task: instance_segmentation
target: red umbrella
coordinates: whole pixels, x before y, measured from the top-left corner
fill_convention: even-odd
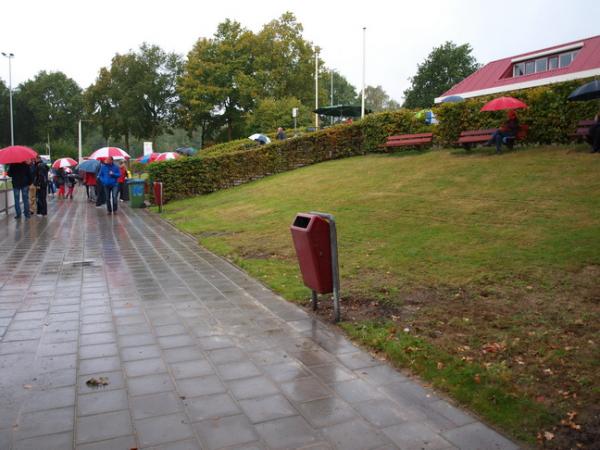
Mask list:
[[[165,153],[161,153],[156,157],[155,161],[159,162],[160,161],[164,161],[178,159],[182,156],[178,153],[172,152],[163,152]]]
[[[57,160],[52,164],[52,168],[56,169],[75,166],[78,164],[74,159],[70,158],[66,157],[68,158],[60,158]]]
[[[482,107],[480,111],[495,111],[512,109],[527,108],[527,105],[523,102],[515,98],[511,97],[499,97],[487,103]]]
[[[130,155],[122,149],[115,147],[106,147],[99,149],[92,153],[89,158],[92,159],[103,159],[111,156],[116,159],[129,159]]]
[[[22,163],[29,160],[34,159],[38,156],[37,152],[30,148],[23,146],[9,146],[0,150],[0,164],[7,164]]]

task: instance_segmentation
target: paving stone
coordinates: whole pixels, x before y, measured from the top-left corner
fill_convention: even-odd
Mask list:
[[[420,423],[410,422],[392,426],[383,430],[386,435],[397,445],[402,449],[413,450],[440,450],[449,448],[453,445],[428,427]]]
[[[333,365],[328,365],[313,367],[311,367],[311,371],[323,382],[327,385],[350,380],[357,378],[351,371],[340,365],[332,364]]]
[[[153,394],[144,396],[134,397],[131,398],[131,408],[132,414],[135,419],[142,419],[150,417],[166,415],[181,411],[183,408],[181,401],[173,392],[162,392],[164,393]]]
[[[62,450],[71,449],[73,444],[73,433],[71,432],[47,435],[21,440],[15,441],[12,450],[38,450],[42,449],[47,450]],[[7,441],[5,447],[0,440],[0,448],[5,449],[10,448]]]
[[[214,370],[208,361],[204,360],[198,361],[189,361],[181,362],[170,364],[171,371],[174,377],[178,379],[196,377],[214,374]]]
[[[209,336],[207,337],[199,338],[198,341],[201,347],[205,350],[212,350],[222,348],[231,347],[235,346],[234,342],[228,337],[224,336]]]
[[[178,380],[177,383],[177,390],[182,396],[189,397],[193,397],[226,392],[226,388],[216,375],[210,375],[208,376],[191,378]]]
[[[154,328],[157,336],[161,337],[166,336],[186,334],[186,330],[184,326],[179,324],[173,324],[175,325],[170,325],[158,326]]]
[[[77,400],[78,407],[77,412],[78,416],[84,416],[128,409],[129,406],[127,396],[127,392],[123,389],[119,389],[115,390],[99,390],[93,393],[79,396]]]
[[[130,395],[141,395],[152,394],[162,392],[173,391],[174,387],[168,374],[159,374],[157,375],[152,375],[130,378],[127,382]]]
[[[118,354],[118,349],[116,343],[108,343],[110,344],[88,345],[79,347],[79,355],[81,359],[87,359],[104,357],[113,356]]]
[[[232,394],[235,398],[240,400],[264,396],[275,394],[279,393],[279,389],[275,386],[275,384],[265,377],[261,376],[230,381],[227,384]]]
[[[165,416],[155,417],[138,420],[135,422],[137,434],[141,446],[149,446],[187,439],[193,437],[193,430],[184,414],[179,413]]]
[[[65,407],[72,406],[75,404],[75,389],[74,385],[69,387],[66,387],[41,391],[33,390],[23,405],[22,411],[25,412],[39,411]]]
[[[237,415],[223,418],[217,421],[213,420],[208,420],[196,423],[194,427],[204,445],[210,450],[214,450],[226,447],[232,447],[258,440],[258,436],[255,431],[254,427],[244,415]]]
[[[338,358],[344,366],[351,370],[355,370],[363,368],[375,366],[380,364],[380,362],[367,353],[361,351],[340,355],[338,355]]]
[[[148,359],[132,361],[124,363],[125,372],[128,377],[132,377],[155,374],[167,372],[167,369],[161,358],[151,358],[153,359]]]
[[[272,365],[263,367],[263,370],[275,381],[280,382],[284,382],[310,376],[310,374],[301,364],[296,361],[289,361],[285,363]]]
[[[423,405],[440,399],[429,389],[425,388],[414,382],[399,382],[397,383],[391,383],[380,388],[395,400],[412,402],[418,405]]]
[[[246,416],[254,423],[263,422],[283,417],[297,415],[297,412],[285,397],[279,394],[270,396],[254,398],[240,401],[239,403]]]
[[[217,394],[186,399],[184,402],[189,417],[195,422],[210,419],[219,419],[223,417],[236,415],[241,413],[241,410],[228,394]]]
[[[117,340],[113,332],[106,332],[104,333],[96,333],[82,334],[79,340],[79,344],[83,346],[87,345],[102,344],[113,343]]]
[[[40,411],[21,414],[18,429],[14,431],[15,440],[19,440],[34,437],[63,432],[68,432],[72,431],[74,422],[74,406],[65,408],[55,409],[50,412],[46,411]]]
[[[377,399],[359,403],[353,405],[356,410],[367,420],[374,425],[382,428],[401,423],[410,420],[416,420],[420,417],[425,418],[420,413],[415,417],[411,409],[406,413],[395,403],[387,399]]]
[[[130,418],[129,411],[120,411],[81,417],[78,418],[76,430],[76,442],[79,444],[105,440],[123,436],[131,435],[133,431]]]
[[[89,374],[93,374],[101,372],[106,372],[119,370],[121,368],[121,364],[119,359],[116,355],[112,357],[108,357],[88,359],[80,361],[79,366],[79,373],[85,375]]]
[[[381,434],[377,432],[365,422],[362,420],[359,419],[331,426],[323,429],[323,434],[338,448],[346,450],[368,450],[380,447],[388,442],[386,438]]]
[[[333,393],[325,387],[319,380],[313,377],[308,377],[281,384],[282,391],[291,399],[298,402],[304,402],[314,400],[320,398],[330,397]]]
[[[202,359],[204,359],[204,354],[199,348],[194,346],[195,347],[182,347],[165,350],[163,352],[165,360],[169,363],[187,361],[192,361]]]
[[[183,335],[176,335],[160,337],[158,339],[159,344],[162,349],[165,349],[190,346],[197,344],[194,338],[186,334]]]
[[[461,449],[468,450],[476,450],[480,449],[493,450],[517,450],[519,447],[495,431],[480,423],[474,423],[442,433],[442,436],[453,444]]]
[[[165,444],[154,447],[148,448],[148,450],[202,450],[200,446],[197,441],[193,440],[187,440],[185,441],[181,441],[173,443]],[[242,448],[238,448],[235,450],[245,450]]]
[[[381,365],[363,368],[355,371],[357,374],[370,383],[379,386],[388,384],[408,381],[408,379],[393,368],[382,363]]]
[[[218,364],[223,364],[233,362],[241,361],[246,359],[249,357],[243,352],[237,348],[228,348],[213,350],[208,352],[208,356],[213,363]]]
[[[331,385],[333,388],[344,400],[351,403],[362,402],[383,397],[383,395],[374,387],[363,380],[357,379]]]
[[[261,423],[255,426],[262,439],[273,449],[282,449],[295,448],[307,445],[318,440],[318,436],[300,416],[294,416]]]
[[[462,411],[456,407],[443,400],[438,400],[440,401],[435,401],[428,404],[428,408],[430,408],[449,420],[456,426],[462,426],[471,423],[475,422],[475,419],[471,416]],[[427,413],[427,410],[424,411]]]
[[[121,355],[123,360],[126,361],[138,360],[152,358],[160,358],[160,348],[156,345],[144,345],[146,346],[129,347],[121,350]]]
[[[69,341],[67,342],[63,342],[49,343],[39,346],[37,351],[38,356],[54,356],[72,354],[76,354],[78,349],[77,341]]]
[[[230,380],[242,378],[246,378],[256,376],[261,374],[257,367],[253,363],[249,361],[245,361],[241,362],[236,362],[219,365],[217,367],[220,374],[223,380]]]
[[[117,438],[105,440],[99,442],[87,444],[77,445],[75,450],[121,450],[121,449],[125,450],[130,449],[137,448],[137,444],[134,436],[123,436]]]
[[[299,404],[298,407],[302,414],[310,423],[319,428],[328,426],[358,418],[356,412],[345,402],[335,397],[326,398],[315,400]]]
[[[156,339],[152,334],[148,333],[142,334],[135,334],[120,336],[118,342],[120,348],[133,347],[141,346],[150,345],[156,344]]]

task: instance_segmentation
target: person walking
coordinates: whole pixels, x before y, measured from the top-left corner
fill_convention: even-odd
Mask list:
[[[36,159],[33,183],[36,189],[37,215],[43,216],[47,216],[47,201],[49,178],[49,169],[39,156]]]
[[[36,165],[36,160],[32,159],[29,163],[29,168],[31,173],[31,177],[32,183],[28,186],[29,192],[29,208],[31,216],[36,214],[37,194],[36,187],[33,181],[35,177]]]
[[[104,188],[102,184],[102,180],[100,178],[100,171],[102,167],[102,164],[100,164],[97,169],[96,174],[95,172],[96,180],[96,190],[95,188],[96,196],[96,207],[100,207],[106,203],[105,194]]]
[[[32,182],[31,171],[28,163],[24,163],[9,164],[8,175],[12,179],[15,213],[15,219],[20,219],[22,213],[20,203],[22,196],[23,202],[23,213],[26,219],[30,219],[29,200],[29,186]]]
[[[66,184],[68,189],[66,194],[66,198],[73,199],[73,195],[76,183],[77,183],[77,177],[70,168],[66,173]]]
[[[108,214],[113,214],[117,212],[118,206],[118,179],[120,176],[120,167],[114,163],[113,158],[110,156],[103,160],[100,168],[99,177],[98,177],[103,185]]]
[[[54,179],[56,175],[56,173],[55,169],[49,168],[48,181],[48,195],[53,198],[55,197],[56,193],[56,186],[54,182]]]
[[[123,160],[120,164],[120,176],[118,180],[120,201],[128,201],[129,199],[127,185],[128,171]]]
[[[279,127],[277,130],[277,132],[276,136],[277,140],[284,140],[287,138],[283,127]]]
[[[96,202],[96,174],[91,172],[84,172],[84,182],[86,187],[86,191],[87,197],[90,202]]]
[[[63,168],[59,168],[56,172],[55,179],[54,177],[55,182],[58,187],[58,191],[57,198],[60,199],[64,199],[65,197],[65,192],[66,178],[65,173]]]
[[[594,117],[594,123],[589,129],[588,134],[586,137],[587,142],[592,146],[591,153],[600,153],[600,112]]]

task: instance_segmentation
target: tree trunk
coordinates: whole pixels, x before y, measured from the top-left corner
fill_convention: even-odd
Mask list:
[[[231,118],[228,118],[227,122],[228,130],[228,141],[231,141],[232,139],[232,125]]]

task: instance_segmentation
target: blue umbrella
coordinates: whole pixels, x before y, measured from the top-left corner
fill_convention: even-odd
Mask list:
[[[584,101],[596,99],[600,99],[600,80],[596,79],[579,87],[568,96],[568,101]]]
[[[84,172],[95,173],[100,165],[100,161],[94,159],[90,159],[84,161],[78,165],[77,169]]]
[[[175,148],[175,152],[185,155],[190,156],[194,156],[197,152],[197,150],[191,147],[181,147],[176,149]]]
[[[464,101],[464,98],[458,95],[454,95],[445,98],[440,102],[443,103],[455,103]]]

